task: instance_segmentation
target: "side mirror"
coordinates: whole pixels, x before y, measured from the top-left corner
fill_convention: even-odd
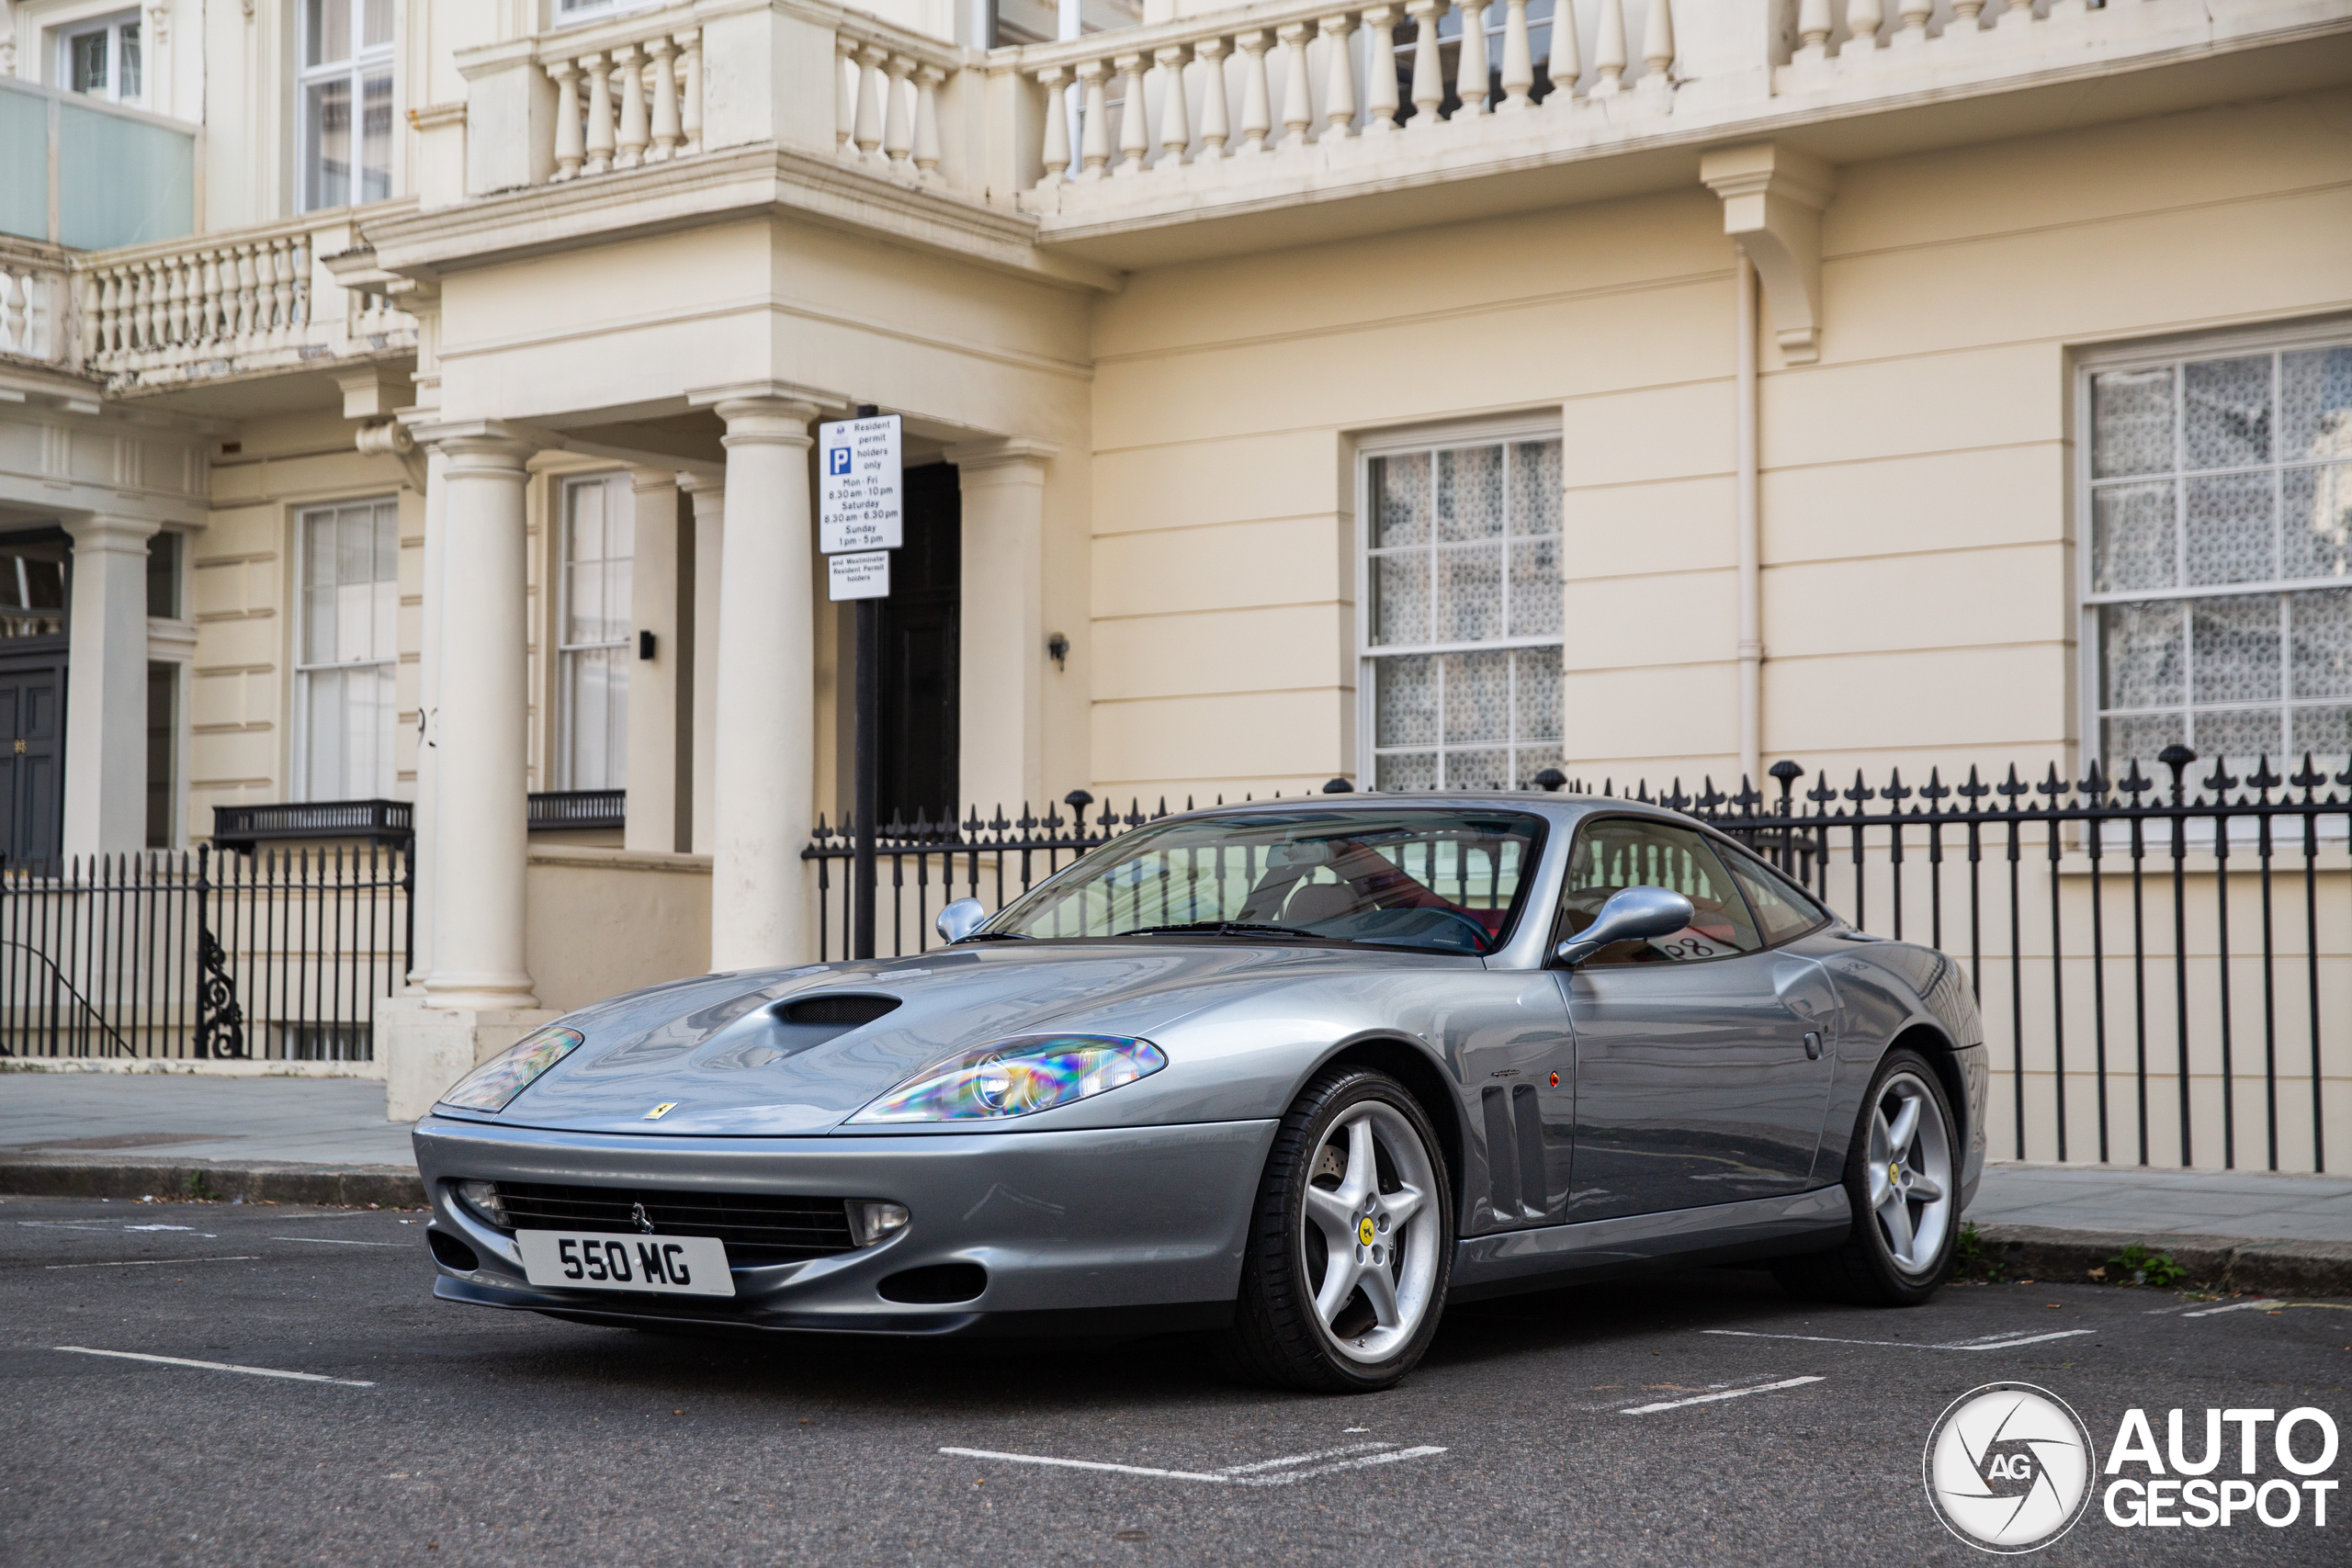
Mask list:
[[[1691,901],[1681,894],[1656,886],[1633,886],[1611,895],[1591,924],[1576,936],[1556,945],[1555,958],[1572,968],[1610,945],[1628,940],[1646,940],[1672,934],[1690,925],[1695,914]]]
[[[956,899],[945,906],[935,919],[934,928],[943,942],[951,945],[960,941],[978,928],[989,916],[978,899],[967,897]]]

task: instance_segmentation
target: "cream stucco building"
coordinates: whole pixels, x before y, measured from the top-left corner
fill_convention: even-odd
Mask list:
[[[1079,786],[1114,798],[1531,782],[1537,773],[1728,784],[1782,756],[1831,771],[2111,764],[2184,740],[2210,758],[2352,751],[2352,0],[1524,0],[1064,7],[810,0],[12,0],[0,39],[0,553],[3,713],[63,699],[50,732],[19,728],[10,854],[89,853],[203,840],[218,806],[413,801],[420,847],[415,993],[379,1017],[378,1053],[411,1100],[549,1011],[662,976],[811,955],[808,827],[846,799],[847,618],[828,603],[812,527],[811,429],[864,403],[905,416],[911,533],[886,627],[885,810],[1013,810]]]

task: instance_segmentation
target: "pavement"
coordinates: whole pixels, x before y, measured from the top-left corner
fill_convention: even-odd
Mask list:
[[[2043,1281],[1952,1285],[1916,1310],[1838,1309],[1792,1301],[1758,1271],[1708,1269],[1454,1306],[1423,1365],[1395,1391],[1353,1399],[1275,1393],[1223,1380],[1195,1339],[1095,1344],[665,1338],[434,1301],[420,1215],[384,1212],[13,1197],[0,1201],[0,1377],[11,1440],[0,1477],[0,1562],[52,1568],[318,1563],[551,1564],[1329,1564],[1961,1565],[1986,1560],[1939,1525],[1922,1485],[1922,1452],[1939,1414],[1983,1384],[2022,1381],[2056,1394],[2086,1427],[2095,1488],[2078,1524],[2038,1560],[2055,1564],[2343,1564],[2352,1441],[2321,1447],[2307,1416],[2284,1469],[2267,1421],[2309,1407],[2352,1425],[2352,1301],[2222,1296]],[[2213,1484],[2261,1501],[2199,1529],[2132,1526],[2146,1461],[2106,1472],[2130,1412],[2143,1412],[2161,1454],[2170,1410],[2186,1411],[2189,1453],[2202,1451],[2207,1411],[2256,1420],[2250,1449],[2233,1416]],[[2162,1523],[2195,1522],[2195,1482],[2171,1481]]]
[[[406,1126],[385,1121],[385,1086],[375,1080],[0,1072],[0,1191],[129,1199],[161,1193],[292,1202],[423,1204]],[[2352,1294],[2352,1177],[1993,1163],[1967,1215],[1985,1246],[1984,1269],[2011,1276],[2082,1277],[2135,1242],[2170,1254],[2199,1282],[2230,1288]]]

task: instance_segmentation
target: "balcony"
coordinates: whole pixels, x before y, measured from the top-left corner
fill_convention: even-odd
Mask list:
[[[2352,80],[2352,0],[1282,0],[982,54],[819,0],[688,0],[677,5],[463,52],[467,186],[441,205],[481,208],[469,220],[426,209],[390,227],[385,265],[402,271],[463,254],[514,254],[768,203],[895,232],[910,243],[1104,280],[1116,269],[1694,185],[1705,148],[1776,139],[1829,165]],[[2226,57],[2225,70],[2181,69]]]
[[[359,223],[410,209],[413,201],[394,201],[363,209],[345,209],[242,230],[79,256],[73,261],[78,347],[83,367],[104,375],[115,394],[162,389],[345,361],[413,355],[417,341],[414,318],[389,305],[382,295],[346,289],[325,263],[362,245]]]

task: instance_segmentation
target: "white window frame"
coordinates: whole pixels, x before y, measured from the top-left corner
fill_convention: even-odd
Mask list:
[[[392,39],[373,47],[361,43],[364,0],[326,0],[348,6],[352,12],[353,53],[345,60],[310,65],[309,6],[296,5],[296,51],[295,112],[298,149],[295,199],[297,212],[334,209],[311,203],[313,181],[319,166],[319,128],[310,111],[311,87],[340,79],[347,81],[352,118],[350,135],[355,155],[346,206],[368,205],[359,155],[365,141],[365,81],[369,74],[387,74],[391,80],[393,120],[387,172],[387,198],[399,191],[399,126],[400,74],[396,66],[400,6],[394,1]]]
[[[1379,658],[1552,647],[1562,649],[1565,685],[1565,630],[1543,636],[1507,637],[1474,642],[1382,645],[1374,643],[1372,566],[1371,465],[1375,458],[1443,449],[1564,439],[1564,424],[1557,412],[1476,422],[1414,426],[1359,434],[1355,439],[1353,533],[1356,642],[1356,759],[1358,787],[1367,791],[1377,789],[1377,729],[1375,662]],[[1508,626],[1510,575],[1507,555],[1503,575],[1504,625]],[[1567,720],[1564,690],[1560,746],[1566,758]],[[1562,537],[1564,580],[1566,520],[1564,504]],[[1445,750],[1442,737],[1436,749]]]
[[[395,592],[397,595],[399,552],[396,494],[369,494],[311,502],[294,509],[291,592],[293,609],[290,666],[294,673],[291,690],[292,721],[288,728],[292,750],[288,761],[288,797],[303,803],[321,799],[375,798],[376,795],[320,796],[312,789],[309,727],[309,676],[366,669],[389,670],[398,682],[398,631],[392,654],[376,660],[312,664],[304,658],[310,626],[306,592],[310,548],[308,521],[314,513],[366,505],[391,505],[395,512]],[[396,695],[394,715],[380,771],[383,797],[392,797],[399,787],[398,740],[400,727]]]
[[[2304,590],[2352,588],[2352,580],[2278,578],[2238,583],[2097,592],[2096,521],[2093,502],[2096,432],[2093,421],[2092,383],[2097,374],[2170,367],[2188,361],[2352,345],[2352,318],[2338,317],[2323,323],[2171,336],[2128,344],[2079,350],[2075,355],[2073,394],[2073,481],[2079,752],[2086,765],[2096,760],[2110,782],[2135,759],[2105,756],[2102,691],[2100,608],[2110,604],[2285,593]],[[2198,761],[2184,769],[2183,785],[2193,799],[2219,759],[2198,747]],[[2152,758],[2139,758],[2143,775],[2152,781],[2151,800],[2169,792],[2170,773]],[[2269,765],[2284,778],[2301,767],[2300,751],[2290,759],[2273,755]],[[2176,442],[2186,408],[2177,396],[2175,409]],[[2290,466],[2275,457],[2266,467],[2275,476]],[[2294,700],[2282,687],[2282,713]],[[2184,708],[2193,706],[2193,690],[2184,692]]]
[[[135,8],[113,11],[54,28],[56,71],[54,79],[59,87],[73,92],[73,46],[76,40],[102,32],[107,37],[108,75],[105,91],[80,95],[109,102],[138,107],[145,104],[149,59],[141,10]],[[126,28],[139,34],[141,81],[139,92],[126,96],[122,90],[123,34]]]
[[[574,777],[573,761],[577,717],[573,710],[572,661],[582,653],[618,649],[624,676],[633,675],[629,649],[635,639],[634,597],[634,492],[632,477],[625,471],[567,475],[556,485],[553,562],[555,622],[548,640],[555,649],[556,727],[552,772],[555,790],[626,788],[625,751],[622,782],[584,786]],[[616,505],[630,515],[632,545],[630,557],[632,604],[619,637],[600,642],[572,643],[564,639],[571,624],[572,496],[589,485],[607,488],[608,506]],[[627,725],[628,703],[624,694],[619,716]]]
[[[584,25],[635,12],[658,8],[673,0],[548,0],[550,28],[562,28]]]

